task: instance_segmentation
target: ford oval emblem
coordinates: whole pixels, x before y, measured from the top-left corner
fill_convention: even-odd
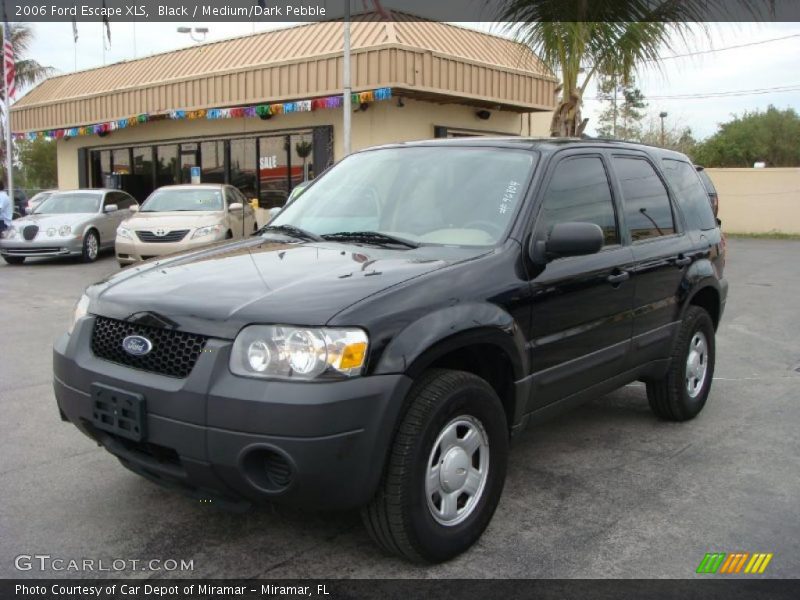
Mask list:
[[[128,353],[134,356],[143,356],[148,354],[152,350],[153,346],[151,341],[143,336],[136,335],[132,335],[124,338],[122,342],[122,348]]]

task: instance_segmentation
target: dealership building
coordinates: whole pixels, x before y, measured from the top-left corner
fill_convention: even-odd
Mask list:
[[[59,188],[101,187],[113,182],[141,200],[157,186],[196,181],[199,167],[200,182],[230,182],[265,207],[281,205],[293,186],[307,177],[312,177],[343,156],[342,113],[343,64],[341,20],[300,25],[201,45],[46,79],[12,106],[12,130],[17,138],[49,137],[56,140]],[[502,37],[439,22],[410,19],[398,14],[391,21],[370,14],[355,17],[351,25],[353,109],[351,136],[353,150],[379,144],[427,138],[473,135],[547,135],[555,99],[556,79],[527,47]]]

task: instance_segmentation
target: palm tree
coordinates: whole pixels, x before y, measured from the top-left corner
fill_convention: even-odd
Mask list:
[[[694,34],[708,31],[705,22],[713,16],[730,15],[733,3],[751,19],[759,19],[764,11],[772,13],[774,0],[707,0],[700,2],[687,0],[517,0],[507,0],[500,14],[500,20],[511,23],[508,27],[518,40],[529,46],[549,68],[561,75],[560,100],[554,112],[551,124],[551,136],[581,136],[588,120],[581,117],[583,95],[593,77],[599,74],[611,75],[626,85],[635,72],[644,67],[658,67],[661,54],[687,44]]]
[[[11,39],[14,50],[15,60],[15,83],[18,90],[31,86],[54,73],[55,69],[48,66],[43,66],[35,60],[25,57],[33,40],[34,33],[29,24],[24,23],[8,24],[11,35]],[[5,138],[5,121],[0,119],[0,165],[5,172],[5,144],[1,143]],[[3,112],[5,109],[5,88],[0,84],[0,96]],[[3,81],[4,73],[4,64],[0,59],[0,81]]]

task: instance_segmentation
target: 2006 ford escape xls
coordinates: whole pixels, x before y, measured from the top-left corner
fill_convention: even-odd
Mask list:
[[[635,380],[645,381],[650,406],[660,418],[681,421],[697,416],[708,398],[714,368],[715,334],[727,293],[721,233],[695,169],[685,155],[638,145],[588,140],[462,139],[385,146],[352,154],[315,181],[254,237],[131,267],[87,289],[76,308],[72,328],[54,347],[55,391],[61,414],[138,474],[196,495],[234,502],[268,500],[327,509],[361,507],[365,525],[378,545],[411,560],[444,561],[467,549],[483,532],[496,508],[504,482],[510,438],[529,423]]]

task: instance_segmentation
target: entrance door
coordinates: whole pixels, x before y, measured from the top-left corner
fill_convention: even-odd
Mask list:
[[[180,169],[180,183],[185,184],[191,183],[191,168],[194,167],[200,166],[200,153],[199,144],[195,143],[185,143],[180,145],[180,155],[179,159]]]

